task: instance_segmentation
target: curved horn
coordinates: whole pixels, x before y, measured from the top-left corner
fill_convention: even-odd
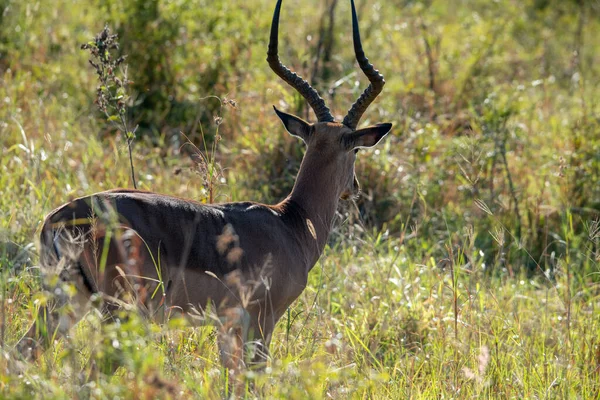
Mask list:
[[[368,107],[381,92],[385,83],[384,77],[373,66],[366,57],[362,48],[357,16],[355,7],[354,0],[351,0],[353,33],[353,39],[355,54],[360,67],[368,78],[370,82],[368,87],[351,107],[342,123],[352,129],[355,129],[361,117]]]
[[[300,93],[307,101],[315,113],[319,122],[332,122],[334,119],[324,101],[315,89],[311,87],[309,83],[283,65],[280,60],[278,54],[278,31],[280,11],[282,0],[278,0],[275,9],[273,17],[267,55],[267,60],[272,70],[286,82]]]

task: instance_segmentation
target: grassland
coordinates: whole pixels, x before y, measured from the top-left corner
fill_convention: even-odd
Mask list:
[[[363,123],[394,122],[392,135],[379,150],[361,152],[357,170],[364,196],[342,207],[329,246],[309,277],[309,286],[278,325],[271,348],[273,359],[265,374],[247,373],[247,398],[544,398],[599,398],[600,392],[600,7],[599,1],[459,1],[357,0],[366,55],[387,78],[384,93],[366,114]],[[0,366],[0,398],[221,398],[226,388],[211,328],[186,329],[177,321],[162,327],[132,315],[121,324],[100,327],[98,315],[90,314],[67,340],[59,340],[38,363],[14,365],[18,358],[11,350],[48,294],[41,293],[35,236],[45,214],[68,199],[104,189],[131,186],[126,139],[95,109],[96,77],[81,47],[107,24],[118,32],[133,84],[128,117],[137,128],[133,154],[140,188],[206,201],[279,201],[290,191],[304,148],[284,132],[270,105],[312,119],[303,101],[270,71],[264,59],[273,1],[139,0],[44,0],[36,1],[0,0]],[[353,60],[349,31],[350,12],[348,1],[283,2],[281,58],[322,91],[335,116],[342,116],[366,85]],[[123,366],[114,374],[87,380],[92,363],[108,362],[118,356]],[[206,161],[200,163],[181,132],[203,151]]]

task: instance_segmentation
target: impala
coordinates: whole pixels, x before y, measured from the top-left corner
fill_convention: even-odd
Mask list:
[[[314,111],[318,121],[312,124],[274,108],[287,131],[305,142],[307,147],[292,192],[280,204],[268,205],[251,202],[240,202],[209,205],[146,191],[121,189],[105,191],[76,199],[52,211],[46,218],[40,233],[41,266],[54,268],[62,281],[71,283],[76,289],[74,297],[58,294],[55,307],[42,307],[33,325],[16,346],[22,353],[33,357],[50,342],[54,334],[65,334],[97,298],[103,299],[101,310],[108,315],[124,304],[133,304],[145,315],[162,321],[174,312],[190,315],[210,308],[221,321],[221,333],[218,338],[222,362],[228,369],[238,369],[244,360],[242,349],[249,340],[256,344],[256,350],[250,361],[264,366],[274,325],[306,287],[308,275],[320,256],[327,242],[339,200],[356,195],[360,189],[354,170],[357,149],[375,146],[390,130],[392,124],[386,123],[356,130],[359,120],[368,107],[381,91],[385,82],[382,75],[371,65],[363,52],[354,2],[351,1],[354,51],[359,65],[371,83],[351,107],[342,123],[336,122],[324,101],[309,84],[282,64],[278,55],[278,27],[282,0],[278,0],[273,15],[267,61],[274,72],[303,96]],[[71,302],[70,312],[59,312],[67,301]]]

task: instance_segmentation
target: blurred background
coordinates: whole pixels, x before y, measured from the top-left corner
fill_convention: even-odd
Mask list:
[[[385,90],[365,114],[360,126],[392,121],[394,131],[377,149],[360,152],[356,169],[363,192],[359,200],[342,206],[326,258],[329,270],[343,271],[340,290],[317,302],[334,315],[347,307],[348,315],[363,315],[353,307],[364,299],[392,296],[397,308],[388,310],[400,333],[383,332],[370,351],[385,365],[401,365],[403,371],[416,367],[388,357],[385,349],[410,341],[420,348],[435,341],[453,300],[455,323],[461,307],[456,290],[491,285],[485,299],[493,298],[495,285],[506,285],[511,301],[494,303],[502,313],[532,278],[530,298],[550,297],[560,318],[544,332],[557,341],[535,342],[535,354],[561,354],[571,337],[570,325],[560,328],[565,315],[571,316],[571,298],[581,300],[581,323],[582,365],[600,365],[597,335],[584,327],[597,316],[600,245],[600,0],[454,0],[450,1],[356,0],[365,54],[386,79]],[[254,200],[274,204],[290,192],[305,146],[287,134],[273,112],[272,105],[314,122],[314,116],[302,98],[271,72],[265,59],[274,0],[217,1],[211,0],[0,0],[0,235],[3,265],[12,270],[36,263],[34,238],[45,214],[68,199],[115,187],[131,187],[126,138],[96,108],[97,75],[81,47],[107,25],[118,37],[130,80],[127,116],[131,129],[136,126],[133,154],[138,187],[207,202]],[[350,3],[344,0],[285,1],[282,8],[279,51],[282,61],[316,87],[340,120],[368,83],[356,64],[352,48]],[[361,332],[368,336],[380,329],[370,323],[373,314],[383,317],[388,312],[367,303]],[[31,300],[32,292],[8,285],[8,291],[25,303]],[[525,397],[541,394],[508,388],[493,395]],[[437,288],[445,305],[433,312],[430,288]],[[543,303],[531,302],[523,306],[534,320]],[[323,271],[311,277],[311,287],[320,288]],[[444,275],[448,268],[460,268],[466,281],[454,274]],[[429,299],[420,309],[411,302],[421,295]],[[391,265],[380,276],[378,260]],[[523,333],[511,314],[502,324],[513,324]],[[336,277],[328,276],[324,282],[336,287]],[[316,304],[309,298],[299,301],[307,307]],[[546,376],[542,386],[552,384],[552,376]],[[499,373],[510,375],[509,363]],[[488,326],[485,318],[472,326]]]
[[[585,225],[600,215],[600,41],[600,1],[498,1],[458,0],[445,2],[392,0],[378,1],[356,0],[365,51],[371,62],[384,74],[387,85],[361,123],[394,122],[393,137],[375,151],[361,153],[357,169],[364,192],[357,209],[365,228],[394,232],[417,229],[432,253],[445,252],[446,239],[461,242],[465,227],[472,227],[476,246],[484,251],[488,268],[553,270],[553,255],[565,253],[562,230],[566,223],[572,224],[575,235],[585,235]],[[119,35],[120,53],[127,55],[131,94],[128,111],[132,126],[138,126],[134,148],[135,164],[143,188],[204,200],[207,182],[190,161],[183,132],[199,149],[212,149],[217,131],[220,138],[214,160],[221,166],[216,201],[251,199],[267,202],[279,201],[290,191],[304,146],[287,136],[271,110],[273,105],[313,120],[304,100],[272,73],[264,59],[274,1],[131,0],[115,1],[27,1],[0,0],[0,135],[2,142],[3,220],[6,228],[21,241],[30,238],[42,215],[65,198],[103,189],[128,185],[125,159],[107,171],[99,166],[108,157],[123,159],[123,142],[94,106],[96,75],[80,45],[89,41],[106,25]],[[283,62],[313,83],[338,117],[342,117],[367,84],[353,58],[349,1],[284,2],[281,20],[280,54]],[[29,204],[33,190],[44,194],[44,206]],[[5,207],[16,199],[21,206],[16,213]],[[489,234],[501,223],[501,239]]]

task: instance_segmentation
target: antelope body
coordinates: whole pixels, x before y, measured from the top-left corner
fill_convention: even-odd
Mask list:
[[[266,360],[273,327],[289,306],[305,289],[308,274],[319,258],[327,242],[339,200],[357,194],[359,187],[353,170],[358,148],[374,146],[390,131],[391,123],[355,130],[360,117],[382,89],[385,80],[368,62],[362,50],[355,7],[352,0],[353,38],[357,60],[371,83],[350,110],[342,123],[335,122],[324,102],[310,85],[281,64],[277,55],[279,15],[281,4],[279,0],[274,13],[267,60],[272,69],[283,79],[302,94],[317,115],[318,122],[311,124],[295,116],[274,109],[288,132],[302,139],[308,145],[291,195],[275,206],[246,202],[209,205],[151,192],[119,189],[97,193],[71,201],[50,213],[43,224],[40,242],[42,266],[59,266],[61,280],[75,284],[78,293],[73,299],[63,300],[77,302],[79,311],[65,316],[50,308],[42,309],[33,326],[16,347],[22,352],[34,356],[38,348],[46,346],[53,333],[65,334],[85,311],[92,296],[101,294],[105,300],[102,310],[109,315],[122,304],[123,299],[132,300],[139,309],[150,317],[162,320],[174,312],[187,314],[192,310],[213,309],[222,320],[227,335],[219,335],[219,346],[224,365],[235,370],[243,363],[242,345],[250,340],[256,341],[258,348],[252,361],[261,364]]]

